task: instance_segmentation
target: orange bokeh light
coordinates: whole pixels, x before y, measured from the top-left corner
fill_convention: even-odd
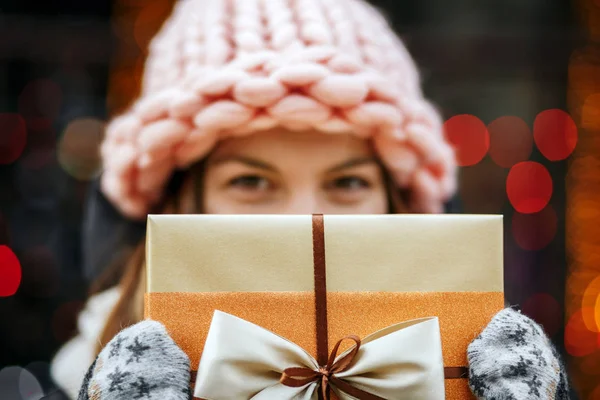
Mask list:
[[[591,331],[600,332],[600,275],[590,282],[583,293],[582,304],[582,308],[588,312],[583,312],[583,320],[587,328]]]
[[[583,317],[583,313],[588,313],[591,311],[586,309],[584,310],[580,309],[571,316],[565,328],[565,348],[570,355],[577,357],[582,357],[596,352],[599,348],[599,333],[591,331],[586,327]]]
[[[581,118],[581,127],[585,129],[600,130],[600,93],[597,93],[590,95],[586,98],[582,107]]]
[[[592,306],[594,297],[590,288],[591,284],[600,274],[600,229],[598,207],[598,190],[600,182],[600,143],[598,135],[600,131],[600,92],[598,88],[598,77],[600,73],[599,50],[593,39],[600,37],[600,9],[598,1],[576,1],[573,4],[579,20],[585,29],[587,38],[592,40],[577,46],[569,57],[567,96],[568,109],[581,130],[577,139],[577,150],[573,152],[568,167],[566,187],[566,234],[568,270],[568,282],[565,303],[568,314],[581,308],[583,301],[587,305],[582,317],[582,324],[590,324],[591,318],[595,313],[592,309],[598,310],[598,304]],[[596,343],[597,351],[584,358],[569,357],[570,373],[574,388],[582,400],[600,400],[600,390],[598,373],[600,365],[600,334],[596,333]]]

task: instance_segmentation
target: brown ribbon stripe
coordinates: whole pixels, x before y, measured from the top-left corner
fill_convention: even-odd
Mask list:
[[[324,219],[323,215],[313,215],[312,220],[313,253],[314,267],[314,281],[315,299],[316,321],[317,362],[321,367],[327,364],[329,351],[328,342],[327,298],[326,279],[325,243],[324,232]]]

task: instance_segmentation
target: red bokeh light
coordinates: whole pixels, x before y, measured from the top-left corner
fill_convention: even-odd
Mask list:
[[[576,124],[568,113],[558,109],[550,109],[539,113],[535,119],[533,129],[535,141],[539,150],[548,160],[557,161],[565,159],[572,153],[576,146],[578,138],[578,132]]]
[[[531,155],[533,144],[533,138],[531,130],[525,121],[518,117],[514,116],[503,116],[493,121],[488,125],[488,129],[490,137],[490,143],[489,154],[493,161],[498,165],[505,168],[509,168],[519,162],[526,161]]]
[[[17,257],[9,247],[5,245],[0,245],[0,297],[6,297],[14,295],[20,286],[22,273],[20,263]]]
[[[553,187],[552,179],[549,173],[545,167],[538,163],[529,161],[520,163],[512,167],[507,178],[506,186],[508,197],[515,210],[524,214],[529,214],[538,212],[545,208],[549,201],[552,195]]]
[[[542,325],[544,329],[549,336],[554,336],[559,330],[562,322],[561,315],[561,308],[557,300],[549,294],[545,293],[537,293],[532,296],[522,304],[522,309],[523,313],[529,316]]]
[[[582,357],[593,353],[599,349],[599,338],[600,334],[588,330],[584,322],[582,310],[579,310],[571,316],[565,328],[565,348],[570,355],[577,357]],[[589,310],[585,310],[584,311],[589,312]]]
[[[41,79],[32,81],[25,86],[19,97],[18,103],[19,111],[26,119],[42,117],[52,119],[57,117],[61,108],[62,98],[62,91],[58,84],[48,79]]]
[[[444,124],[444,129],[447,140],[452,144],[456,151],[457,161],[460,166],[470,166],[479,163],[485,156],[490,146],[490,137],[486,125],[478,118],[472,115],[466,114],[455,116],[447,120]]]
[[[525,250],[539,250],[545,247],[552,241],[556,234],[557,230],[557,217],[555,212],[551,205],[547,205],[543,210],[537,213],[529,214],[523,214],[516,211],[512,218],[512,232],[516,243]]]
[[[11,113],[0,113],[0,164],[11,164],[19,158],[25,148],[27,140],[27,131],[25,122],[20,115]]]

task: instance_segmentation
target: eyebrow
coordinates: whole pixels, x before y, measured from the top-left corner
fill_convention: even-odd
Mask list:
[[[371,164],[372,163],[376,164],[377,162],[376,158],[372,157],[360,157],[358,158],[351,159],[342,163],[327,170],[327,173],[333,173],[367,164]]]
[[[232,162],[236,162],[244,164],[253,167],[266,170],[273,172],[276,172],[277,170],[275,167],[267,163],[250,157],[242,156],[234,155],[236,156],[224,156],[216,159],[210,164],[217,166],[225,163]]]
[[[230,162],[238,162],[253,167],[273,172],[277,172],[277,168],[263,161],[255,159],[250,157],[237,155],[233,155],[231,156],[225,156],[215,159],[211,164],[215,166]],[[373,157],[358,157],[346,161],[327,170],[328,174],[339,172],[343,170],[356,167],[367,164],[378,164],[377,159]]]

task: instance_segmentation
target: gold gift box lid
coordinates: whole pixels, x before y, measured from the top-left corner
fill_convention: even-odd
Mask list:
[[[328,292],[375,291],[400,292],[503,292],[503,242],[502,216],[490,215],[329,215],[325,216],[325,238]],[[251,292],[312,291],[314,286],[311,215],[150,215],[148,219],[147,248],[148,292]]]

